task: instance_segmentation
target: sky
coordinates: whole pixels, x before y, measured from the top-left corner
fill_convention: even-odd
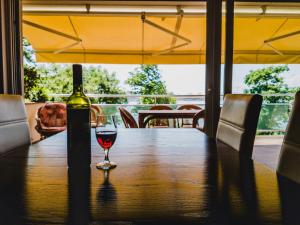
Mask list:
[[[174,94],[205,94],[205,65],[158,65],[161,72],[162,79],[166,82],[168,92],[172,92]],[[271,65],[253,64],[235,64],[233,67],[233,93],[242,93],[246,87],[243,81],[245,76],[249,71],[269,66]],[[140,65],[126,65],[104,64],[100,65],[110,72],[116,72],[117,77],[120,81],[120,85],[127,90],[130,88],[125,84],[125,81],[128,77],[130,72],[134,70],[134,69]],[[294,65],[289,65],[290,70],[286,73],[282,74],[285,80],[289,87],[300,87],[300,64]]]

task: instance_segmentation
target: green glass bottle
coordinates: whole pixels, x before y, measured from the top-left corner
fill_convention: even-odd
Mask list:
[[[68,98],[67,103],[67,135],[68,167],[89,167],[91,162],[91,135],[90,116],[90,112],[91,104],[89,98],[85,95],[83,91],[82,76],[82,66],[74,63],[73,68],[73,91],[72,95]]]

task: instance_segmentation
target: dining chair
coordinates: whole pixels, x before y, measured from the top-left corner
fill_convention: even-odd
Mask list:
[[[40,107],[37,112],[36,119],[37,124],[35,127],[36,131],[41,135],[41,139],[52,136],[53,135],[63,131],[66,130],[67,122],[67,112],[66,105],[62,103],[46,103],[46,104]]]
[[[182,105],[176,108],[179,110],[187,110],[196,109],[194,110],[200,109],[198,110],[202,109],[200,106],[192,104],[184,104],[186,105]]]
[[[234,149],[238,151],[242,155],[251,158],[252,156],[253,148],[257,126],[261,107],[262,103],[262,96],[257,94],[227,94],[225,96],[223,106],[221,110],[220,117],[217,130],[217,139],[222,142]]]
[[[201,110],[202,108],[200,106],[192,104],[184,104],[186,105],[182,105],[178,107],[177,106],[177,110]],[[181,122],[181,124],[179,124],[179,118],[177,121],[178,127],[186,128],[193,127],[193,120],[189,119],[183,119],[182,117]]]
[[[203,132],[205,132],[205,122],[204,124],[205,120],[204,122],[205,115],[205,111],[204,109],[200,111],[193,116],[192,123],[192,127],[197,129]],[[203,125],[204,126],[200,127],[198,121],[200,120],[198,119],[203,119]]]
[[[277,173],[286,177],[300,184],[300,91],[296,93],[293,107],[287,128],[281,149],[277,170]]]
[[[129,111],[128,112],[125,108],[121,107],[119,109],[121,117],[123,121],[126,128],[138,128],[138,126],[134,118]]]
[[[18,95],[11,95],[1,94],[0,97],[0,154],[4,154],[16,148],[28,145],[31,143],[30,138],[29,125],[27,119],[23,97]]]
[[[96,105],[91,105],[91,127],[94,128],[96,127],[97,120],[97,116],[100,115],[104,115],[103,109],[100,106]]]
[[[149,126],[147,127],[158,128],[169,128],[170,126],[169,119],[161,119],[155,118],[151,116],[145,120],[145,124]],[[150,108],[150,110],[173,110],[170,106],[164,105],[155,105]],[[174,125],[175,124],[175,120],[173,120]]]

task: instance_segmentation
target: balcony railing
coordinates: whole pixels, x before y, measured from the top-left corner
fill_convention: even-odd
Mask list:
[[[205,95],[143,95],[121,94],[85,94],[92,99],[98,99],[102,98],[111,99],[116,99],[125,98],[127,103],[120,104],[116,103],[117,104],[107,103],[97,103],[97,105],[104,106],[104,107],[109,106],[149,106],[158,105],[160,104],[158,100],[161,99],[170,99],[175,100],[175,103],[167,103],[162,105],[168,105],[177,106],[187,104],[205,105]],[[53,101],[59,100],[63,98],[67,98],[70,94],[53,94],[48,96],[53,97]],[[143,104],[142,101],[143,98],[150,98],[154,100],[152,104]]]
[[[144,109],[148,109],[152,106],[161,104],[170,106],[174,109],[181,105],[188,104],[194,104],[198,105],[203,108],[205,108],[205,95],[143,95],[121,94],[88,94],[86,95],[92,99],[93,104],[98,105],[103,109],[104,113],[110,114],[114,114],[119,117],[118,106],[126,107],[137,119],[137,114],[138,110]],[[258,126],[258,132],[261,134],[281,134],[285,131],[291,109],[292,103],[294,98],[294,94],[263,94],[264,99],[263,103]],[[52,94],[53,101],[64,101],[70,94]],[[122,98],[124,103],[107,103],[103,101],[112,102],[113,99],[119,99]],[[270,103],[271,98],[276,98],[282,97],[280,102]],[[145,98],[152,99],[152,103],[144,104],[142,100]],[[168,99],[168,103],[163,104],[161,99]],[[222,95],[221,97],[221,101],[220,105],[222,105]],[[99,100],[103,102],[100,102],[96,100]]]

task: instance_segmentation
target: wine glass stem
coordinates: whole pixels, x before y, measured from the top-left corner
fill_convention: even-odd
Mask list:
[[[104,161],[108,161],[109,163],[109,149],[105,149],[104,151],[105,155]]]

